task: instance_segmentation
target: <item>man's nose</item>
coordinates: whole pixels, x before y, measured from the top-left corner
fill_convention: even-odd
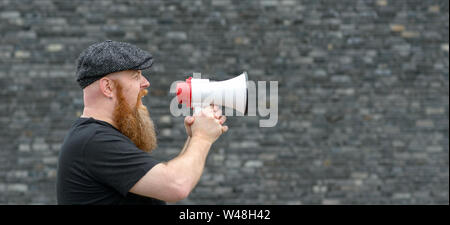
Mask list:
[[[150,85],[149,81],[143,76],[142,77],[143,79],[141,85],[142,88],[148,88]]]

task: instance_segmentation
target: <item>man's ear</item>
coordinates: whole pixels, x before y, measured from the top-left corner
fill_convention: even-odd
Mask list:
[[[113,91],[115,87],[114,85],[114,81],[106,77],[104,77],[100,79],[99,82],[101,92],[105,97],[109,98],[113,98]]]

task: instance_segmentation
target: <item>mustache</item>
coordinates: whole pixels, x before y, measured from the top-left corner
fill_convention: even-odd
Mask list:
[[[137,107],[138,106],[143,105],[142,102],[142,98],[148,94],[148,90],[147,89],[143,89],[142,91],[141,89],[138,95]]]
[[[141,98],[147,95],[148,94],[148,90],[147,89],[143,89],[142,91],[141,89],[138,95],[138,98]]]

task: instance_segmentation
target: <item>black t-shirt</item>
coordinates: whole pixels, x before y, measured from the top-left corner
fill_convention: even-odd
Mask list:
[[[57,177],[57,198],[58,204],[166,204],[163,201],[134,194],[129,191],[151,168],[160,162],[145,152],[137,148],[133,142],[110,124],[104,121],[96,120],[92,118],[80,118],[75,121],[66,137],[65,137],[59,157]]]

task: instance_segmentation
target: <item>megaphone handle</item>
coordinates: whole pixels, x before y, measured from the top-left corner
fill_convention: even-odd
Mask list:
[[[194,108],[194,115],[196,115],[200,113],[202,109],[200,108],[202,107],[197,107],[199,106],[195,107]]]
[[[196,115],[200,113],[202,109],[202,108],[201,104],[194,104],[192,105],[193,111],[194,113],[192,114]]]

